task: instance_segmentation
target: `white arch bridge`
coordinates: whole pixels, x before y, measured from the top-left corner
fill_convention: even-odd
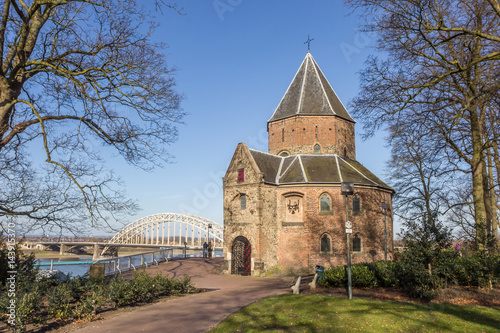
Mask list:
[[[204,242],[211,241],[214,247],[222,247],[223,243],[223,226],[208,219],[194,215],[170,213],[162,213],[144,217],[133,222],[121,229],[108,243],[101,253],[102,256],[107,252],[110,247],[121,244],[125,245],[144,246],[185,246],[201,248]]]

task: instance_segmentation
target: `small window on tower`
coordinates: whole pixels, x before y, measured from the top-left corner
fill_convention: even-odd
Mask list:
[[[347,157],[347,150],[344,146],[344,157],[348,158]]]
[[[318,126],[316,126],[315,129],[315,137],[317,141],[318,139]]]
[[[283,130],[282,128],[282,142],[284,142],[285,132],[284,128]]]
[[[320,146],[317,144],[314,146],[314,153],[316,154],[320,154],[321,150]]]
[[[244,168],[240,168],[242,169],[238,169],[238,182],[244,182]]]

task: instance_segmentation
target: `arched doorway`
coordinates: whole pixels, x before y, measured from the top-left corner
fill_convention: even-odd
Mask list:
[[[232,248],[232,252],[231,273],[236,275],[251,276],[251,246],[249,241],[245,237],[239,236],[234,240]]]

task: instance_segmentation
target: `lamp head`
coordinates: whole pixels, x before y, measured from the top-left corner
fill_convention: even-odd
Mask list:
[[[345,182],[341,183],[341,195],[346,195],[344,196],[353,195],[354,191],[354,183],[350,182]]]

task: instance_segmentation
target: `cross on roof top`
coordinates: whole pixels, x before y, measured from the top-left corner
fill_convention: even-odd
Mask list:
[[[305,43],[304,41],[304,44],[308,44],[308,53],[310,50],[310,44],[314,39],[315,38],[311,39],[310,40],[310,36],[308,33],[308,39]]]

